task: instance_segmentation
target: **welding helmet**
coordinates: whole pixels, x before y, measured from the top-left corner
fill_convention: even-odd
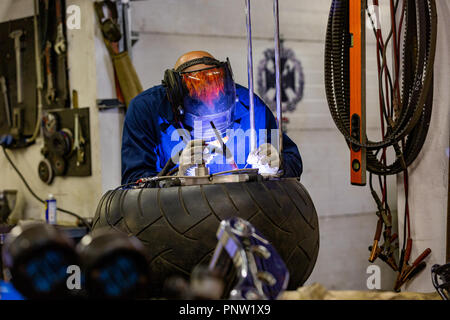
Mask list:
[[[179,115],[183,124],[194,130],[194,138],[200,138],[206,140],[210,140],[215,138],[215,134],[211,125],[212,121],[217,129],[223,136],[232,123],[236,100],[236,91],[231,68],[228,58],[224,63],[209,57],[204,57],[189,61],[181,65],[175,70],[167,70],[165,76],[163,83],[166,87],[169,100],[175,108],[176,113]],[[189,71],[183,71],[188,68],[200,64],[207,65],[210,67]],[[176,84],[170,87],[166,84]]]

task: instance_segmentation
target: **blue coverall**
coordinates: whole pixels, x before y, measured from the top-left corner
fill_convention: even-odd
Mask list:
[[[133,182],[141,178],[155,176],[164,166],[170,158],[174,148],[182,149],[185,143],[178,134],[176,130],[182,127],[174,120],[174,115],[164,87],[160,85],[146,90],[137,96],[131,101],[126,114],[123,131],[122,146],[122,184]],[[300,177],[302,170],[302,160],[297,147],[293,141],[284,134],[283,139],[283,168],[285,177]],[[236,83],[236,94],[239,100],[236,104],[232,129],[241,129],[245,131],[250,128],[249,105],[249,98],[248,89]],[[277,125],[273,114],[260,98],[255,95],[255,129],[258,134],[259,129],[276,129]],[[208,166],[211,173],[233,169],[230,165],[225,163],[221,164],[210,163]],[[248,136],[245,142],[245,146],[239,146],[239,148],[245,147],[245,160],[248,156],[250,147]],[[261,141],[257,133],[257,142],[258,146],[264,142],[270,142],[270,136]],[[231,139],[226,143],[227,147],[235,140]],[[245,164],[238,164],[238,168],[244,168]]]

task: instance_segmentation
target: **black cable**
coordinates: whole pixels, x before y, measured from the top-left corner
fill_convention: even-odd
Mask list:
[[[106,199],[105,202],[105,219],[108,225],[115,229],[115,230],[123,232],[119,229],[114,225],[116,224],[111,223],[109,217],[110,211],[110,207],[114,197],[119,190],[124,188],[126,187],[135,186],[139,184],[139,180],[133,182],[131,182],[121,185],[117,187],[108,194]]]
[[[9,156],[6,151],[6,147],[2,146],[2,149],[5,156],[8,161],[19,176],[22,181],[25,185],[27,189],[35,199],[44,204],[47,202],[41,198],[33,191],[24,177]],[[91,227],[89,223],[82,217],[77,214],[67,210],[57,207],[56,209],[59,211],[74,217],[81,221],[88,229],[89,230],[91,230]]]

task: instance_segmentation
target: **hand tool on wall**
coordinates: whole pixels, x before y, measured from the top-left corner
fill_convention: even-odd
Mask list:
[[[47,102],[49,105],[53,103],[55,99],[55,95],[56,93],[54,85],[54,78],[52,70],[52,57],[51,53],[52,45],[50,41],[46,41],[45,53],[46,69],[47,83],[47,87],[46,98]]]
[[[78,167],[79,166],[84,162],[85,151],[84,150],[85,140],[82,134],[82,130],[80,124],[79,116],[78,111],[79,106],[78,105],[78,95],[76,90],[72,90],[72,95],[74,114],[74,141],[73,150],[76,150],[77,154],[76,153],[77,159],[76,163]]]
[[[11,115],[10,104],[9,106],[8,90],[6,80],[4,76],[1,76],[0,79],[0,86],[2,93],[4,101],[5,112],[6,120],[7,118],[8,127],[11,128],[12,124]]]
[[[10,38],[14,39],[14,43],[16,63],[16,71],[17,93],[17,105],[13,109],[12,115],[13,117],[11,133],[16,138],[20,136],[22,132],[23,121],[22,112],[23,112],[21,104],[23,103],[22,78],[22,68],[21,45],[21,38],[23,34],[23,31],[19,29],[10,32]]]
[[[55,85],[56,93],[56,101],[59,107],[67,107],[66,101],[69,99],[67,73],[67,45],[64,33],[64,20],[65,16],[61,0],[57,0],[55,4],[55,8],[57,20],[56,33],[56,37],[54,45],[54,49],[57,54],[56,61],[56,87]]]
[[[143,91],[141,83],[127,51],[119,52],[118,42],[122,37],[120,26],[117,21],[118,15],[116,3],[109,0],[105,1],[95,1],[94,6],[95,10],[102,34],[105,45],[112,60],[115,72],[116,90],[117,97],[120,101],[124,100],[125,104],[128,106],[131,100],[138,94]],[[109,16],[104,16],[106,11]]]
[[[67,57],[66,53],[57,55],[56,59],[57,69],[56,78],[57,82],[56,89],[57,90],[56,101],[58,102],[58,106],[63,107],[67,106],[66,102],[69,98],[68,84],[67,75]]]
[[[39,0],[34,0],[34,15],[33,19],[34,37],[34,55],[36,70],[36,85],[37,107],[37,114],[35,128],[32,136],[26,139],[26,143],[29,144],[33,143],[39,135],[41,126],[41,118],[43,106],[43,99],[42,95],[43,87],[43,81],[41,53],[41,42],[39,28],[38,17],[40,16],[39,9]]]
[[[23,34],[23,30],[17,29],[19,30],[15,30],[10,33],[10,37],[14,40],[14,44],[16,63],[16,71],[17,91],[17,103],[21,104],[23,102],[22,79],[22,75],[21,42],[21,38]]]
[[[59,55],[63,54],[66,50],[66,41],[64,35],[63,24],[64,22],[62,9],[61,0],[56,0],[56,11],[57,27],[57,31],[55,43],[54,48],[55,52]]]

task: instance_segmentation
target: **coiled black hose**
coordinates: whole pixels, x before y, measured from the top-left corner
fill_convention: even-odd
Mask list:
[[[431,116],[433,92],[433,72],[437,30],[437,18],[435,0],[406,0],[404,7],[406,20],[403,45],[402,86],[402,98],[395,118],[386,118],[387,131],[383,140],[374,142],[366,139],[361,142],[352,137],[350,131],[350,110],[349,59],[350,37],[348,29],[349,0],[333,0],[331,5],[326,34],[324,70],[325,68],[325,89],[330,112],[337,127],[344,136],[349,145],[353,144],[367,149],[367,168],[370,172],[381,175],[397,174],[402,171],[415,160],[423,145],[427,134]],[[384,165],[377,157],[380,149],[394,146],[397,158],[391,165]],[[406,141],[403,148],[399,146],[403,139]]]

